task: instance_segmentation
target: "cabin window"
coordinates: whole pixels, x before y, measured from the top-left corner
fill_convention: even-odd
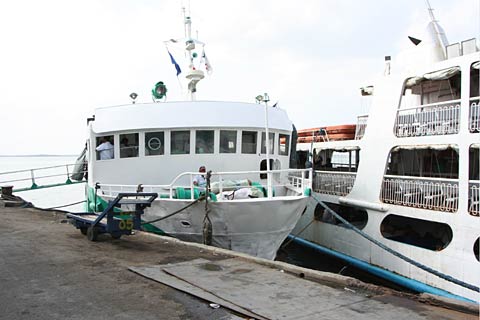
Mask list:
[[[288,135],[283,134],[279,134],[278,152],[280,156],[281,155],[288,156],[289,154],[290,136]]]
[[[236,153],[237,137],[237,131],[231,130],[220,130],[220,153]]]
[[[342,149],[331,149],[313,150],[313,164],[314,170],[319,171],[332,171],[353,172],[357,171],[360,159],[360,150],[356,147],[346,147]]]
[[[480,238],[477,238],[477,239],[474,244],[473,248],[474,254],[478,262],[479,261],[480,263],[480,259],[479,254],[480,254],[479,250],[480,250],[479,246]]]
[[[96,140],[96,159],[99,160],[104,160],[113,159],[114,157],[114,147],[113,145],[114,141],[114,137],[115,136],[111,135],[109,136],[105,136],[97,137]]]
[[[267,164],[266,159],[265,159],[260,162],[260,171],[266,171],[267,169]],[[270,170],[275,170],[274,167],[274,161],[273,159],[269,159],[270,165]],[[260,175],[260,179],[267,179],[267,174],[265,173],[261,173]]]
[[[247,154],[255,154],[257,150],[257,132],[255,131],[242,131],[242,153]]]
[[[269,154],[273,154],[274,152],[274,140],[275,134],[270,132],[269,133]],[[262,132],[261,151],[262,154],[266,154],[266,133],[264,132]]]
[[[138,157],[139,139],[139,134],[137,133],[133,133],[129,134],[121,134],[120,137],[120,158]]]
[[[469,131],[473,133],[480,133],[480,69],[480,61],[476,61],[478,62],[473,63],[470,69],[470,90],[469,113]]]
[[[445,178],[450,179],[458,179],[458,151],[456,147],[452,145],[432,145],[423,147],[394,147],[390,153],[386,173],[386,175],[392,175],[422,177]]]
[[[473,63],[470,69],[470,96],[471,98],[480,96],[480,61],[476,61],[478,62]],[[478,104],[478,99],[477,102]]]
[[[383,237],[387,239],[435,251],[442,251],[451,241],[453,236],[452,231],[449,225],[442,223],[396,215],[390,214],[381,222],[380,230]]]
[[[362,229],[366,226],[368,219],[368,215],[366,210],[361,209],[345,205],[337,204],[328,202],[324,202],[326,206],[332,210],[357,228]],[[314,215],[314,219],[325,223],[337,225],[342,227],[346,227],[342,222],[334,217],[335,216],[325,209],[319,204],[315,208]]]
[[[171,154],[189,154],[190,152],[190,132],[189,130],[185,130],[183,131],[171,131]]]
[[[198,154],[212,154],[214,151],[214,131],[212,130],[197,130],[196,133],[196,137],[195,152]]]
[[[157,155],[163,155],[164,153],[164,132],[149,132],[145,133],[145,154],[146,156]]]

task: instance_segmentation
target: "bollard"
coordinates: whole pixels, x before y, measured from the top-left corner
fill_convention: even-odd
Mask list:
[[[2,186],[1,189],[1,197],[4,198],[6,196],[10,196],[11,198],[13,191],[13,186]]]

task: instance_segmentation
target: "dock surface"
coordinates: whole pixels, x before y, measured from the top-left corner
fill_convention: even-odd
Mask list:
[[[209,306],[215,297],[242,307],[267,319],[418,319],[478,319],[478,315],[436,305],[427,304],[385,291],[370,292],[300,278],[276,268],[244,259],[233,254],[224,254],[199,246],[139,232],[132,236],[114,240],[107,234],[100,236],[99,242],[91,242],[69,223],[62,212],[41,211],[29,208],[6,208],[0,199],[0,311],[0,319],[247,319],[252,317],[223,307]],[[166,270],[172,276],[196,288],[168,286],[154,276]],[[203,291],[213,295],[208,298],[197,292]],[[217,266],[213,270],[204,267],[206,262],[212,266]],[[137,272],[151,272],[143,276],[129,270]]]

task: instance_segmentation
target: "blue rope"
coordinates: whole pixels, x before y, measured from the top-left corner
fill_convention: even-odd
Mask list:
[[[394,255],[415,266],[439,277],[443,279],[454,283],[458,285],[474,291],[479,292],[480,288],[476,286],[469,284],[442,273],[420,263],[415,261],[392,249],[386,246],[380,242],[374,239],[354,226],[326,205],[312,194],[313,199],[336,218],[346,225],[348,229],[352,229],[352,230],[368,240],[372,242],[381,248]]]

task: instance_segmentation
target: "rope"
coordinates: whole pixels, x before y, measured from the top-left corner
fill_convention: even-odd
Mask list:
[[[282,245],[280,249],[284,249],[287,246],[292,242],[315,221],[314,217],[309,223],[300,230],[297,234],[292,237],[283,245]]]
[[[205,198],[204,194],[197,199],[191,203],[184,207],[174,212],[167,215],[150,221],[144,222],[141,223],[141,225],[149,224],[160,221],[166,219],[183,211],[197,203]]]
[[[345,224],[347,228],[351,229],[360,235],[386,251],[419,268],[443,279],[451,282],[463,287],[477,292],[480,291],[479,287],[469,284],[445,274],[442,273],[420,263],[415,261],[404,255],[386,246],[382,243],[374,239],[354,226],[326,205],[321,201],[312,193],[312,198],[326,210],[333,215],[344,224]]]
[[[86,202],[86,200],[83,200],[81,201],[69,204],[59,206],[48,208],[42,209],[44,210],[48,210],[60,208],[66,207],[82,203]]]

